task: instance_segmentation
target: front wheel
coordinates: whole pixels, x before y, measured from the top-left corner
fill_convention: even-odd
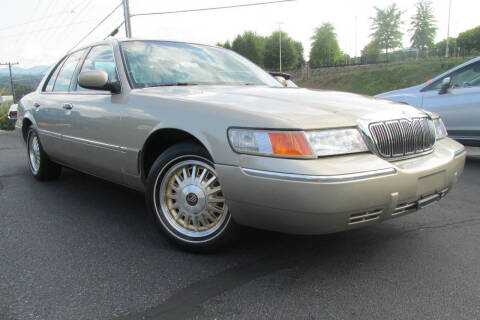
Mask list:
[[[203,147],[193,143],[182,143],[169,148],[156,159],[148,176],[146,197],[147,205],[163,231],[176,244],[185,249],[200,251],[212,250],[228,242],[233,237],[236,227],[231,217],[216,171],[208,153]]]

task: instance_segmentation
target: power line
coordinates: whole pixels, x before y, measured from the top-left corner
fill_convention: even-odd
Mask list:
[[[17,24],[13,25],[8,25],[0,28],[0,31],[6,30],[8,29],[17,28],[20,26],[28,25],[33,23],[38,24],[39,21],[46,20],[53,18],[58,18],[58,16],[68,14],[66,13],[71,13],[71,9],[70,11],[64,11],[58,12],[54,14],[47,16],[46,16],[41,19],[35,19],[34,21],[30,21]]]
[[[24,49],[27,44],[28,43],[30,46],[30,38],[32,35],[33,34],[29,34],[28,37],[29,42],[25,41],[27,40],[27,37],[20,37],[16,40],[23,44],[18,48],[19,50],[18,49],[18,53],[19,51],[21,56],[24,51]],[[29,20],[34,21],[38,19],[32,19],[41,11],[36,9],[40,9],[41,1],[37,1],[37,3],[35,7],[31,13],[30,16]],[[31,31],[34,26],[35,28],[35,25],[31,25],[27,27],[26,26],[26,30]]]
[[[29,35],[33,33],[36,33],[51,30],[62,28],[64,29],[65,28],[70,26],[82,24],[96,20],[97,19],[91,19],[87,20],[81,21],[70,23],[71,24],[59,25],[50,27],[42,29],[38,29],[30,32],[27,32],[16,34],[4,36],[0,36],[0,38],[7,38],[20,36],[25,35]]]
[[[182,13],[193,12],[204,11],[236,8],[254,6],[273,4],[278,3],[291,2],[297,0],[279,0],[277,1],[273,1],[253,3],[225,6],[216,7],[202,8],[195,9],[179,10],[162,12],[142,13],[134,14],[130,14],[129,17],[143,16],[152,15],[160,15],[169,14]],[[125,24],[125,19],[121,24],[114,28],[112,32],[103,39],[106,39],[117,34],[120,27]],[[123,5],[123,0],[122,3]]]
[[[73,24],[61,32],[54,33],[44,40],[47,44],[56,43],[62,43],[64,40],[69,38],[70,34],[72,34],[71,30],[77,30],[73,28]],[[84,16],[84,12],[88,9],[91,4],[91,0],[86,1],[80,0],[77,5],[73,10],[75,11],[76,15],[69,20],[72,21],[76,21],[80,18]],[[59,21],[58,26],[66,25],[68,21]],[[96,19],[91,19],[88,21],[96,21]],[[67,47],[70,47],[70,44],[67,44]],[[65,50],[62,50],[62,54],[63,52]]]
[[[119,28],[123,26],[125,24],[125,20],[124,20],[115,28],[114,28],[112,32],[104,38],[105,41],[108,37],[112,37],[114,36],[119,32]]]
[[[226,9],[243,7],[254,6],[265,5],[279,3],[290,2],[295,1],[297,0],[281,0],[277,1],[273,1],[263,2],[244,4],[216,7],[205,8],[193,9],[181,10],[171,11],[161,12],[143,13],[133,14],[129,16],[132,17],[141,16],[154,15],[162,15],[167,14],[182,13],[191,12],[206,11],[213,10]]]
[[[121,2],[105,17],[92,29],[79,41],[67,52],[71,52],[74,49],[94,31],[106,20],[121,6],[122,6],[122,2]]]

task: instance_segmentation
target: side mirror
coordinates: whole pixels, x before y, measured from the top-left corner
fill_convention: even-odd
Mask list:
[[[120,93],[120,84],[118,81],[114,82],[109,81],[107,72],[100,70],[93,70],[89,71],[84,71],[79,74],[78,79],[78,84],[82,87],[88,89],[109,91],[113,93]]]
[[[291,77],[290,74],[284,73],[282,72],[272,71],[267,72],[272,76],[283,85],[283,86],[288,87],[288,79],[289,81]]]
[[[287,80],[281,76],[274,76],[275,79],[279,82],[285,87],[287,86],[287,82],[286,82]]]
[[[439,92],[439,94],[444,94],[448,92],[448,90],[451,86],[451,78],[449,77],[447,77],[442,80],[442,84],[441,88]]]

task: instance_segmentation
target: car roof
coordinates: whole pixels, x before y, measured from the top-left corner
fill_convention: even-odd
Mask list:
[[[172,40],[161,39],[149,38],[114,38],[116,39],[112,39],[112,40],[120,42],[139,41],[153,41],[162,42],[181,43],[195,45],[211,47],[220,48],[224,49],[225,48],[213,45],[186,41]]]

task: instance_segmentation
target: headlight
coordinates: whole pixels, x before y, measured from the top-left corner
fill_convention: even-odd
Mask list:
[[[306,133],[307,138],[311,144],[312,148],[317,156],[324,156],[352,153],[365,152],[369,150],[365,143],[358,130],[356,129],[334,129],[332,130],[310,131]]]
[[[233,149],[237,152],[242,153],[286,157],[315,158],[319,156],[323,156],[362,152],[369,151],[357,129],[341,129],[310,131],[278,131],[258,130],[231,128],[228,132],[229,140]]]
[[[306,157],[313,158],[314,156],[309,144],[306,139],[304,133],[300,131],[276,131],[256,130],[231,128],[228,132],[228,135],[232,148],[239,153],[243,153],[265,155],[291,157]]]
[[[435,128],[436,138],[436,139],[440,139],[446,137],[448,134],[446,128],[442,119],[440,118],[436,118],[438,119],[433,120]]]

